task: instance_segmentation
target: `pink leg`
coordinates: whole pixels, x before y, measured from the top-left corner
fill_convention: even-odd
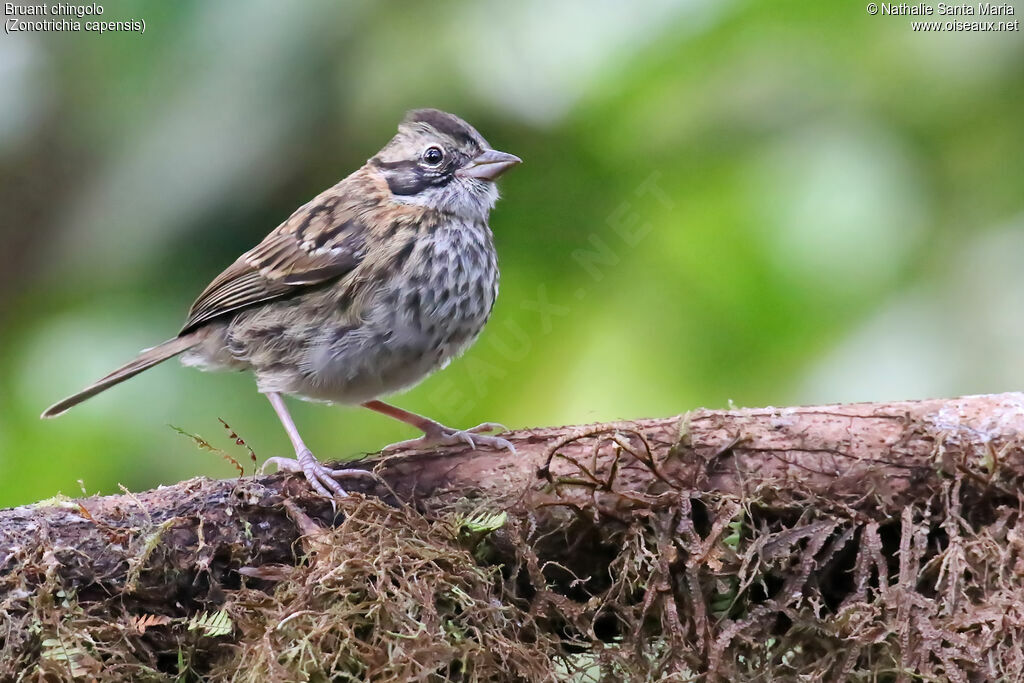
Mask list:
[[[280,394],[271,392],[266,395],[278,416],[290,439],[296,454],[296,458],[271,457],[265,462],[263,467],[272,464],[282,471],[301,472],[315,491],[328,498],[335,496],[342,497],[347,495],[344,489],[334,478],[341,477],[352,477],[359,476],[377,479],[377,476],[370,472],[358,469],[331,469],[321,464],[304,443]]]
[[[478,445],[515,452],[513,444],[504,438],[482,434],[485,432],[505,429],[502,425],[495,423],[483,423],[466,430],[458,430],[447,427],[433,420],[378,400],[372,400],[362,404],[364,407],[388,416],[417,428],[424,432],[423,437],[393,444],[386,447],[383,451],[392,451],[406,449],[423,449],[441,445],[452,445],[463,443],[475,449]]]

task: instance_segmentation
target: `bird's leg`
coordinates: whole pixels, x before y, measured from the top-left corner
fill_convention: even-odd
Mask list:
[[[315,491],[328,498],[335,496],[342,497],[347,495],[345,490],[335,479],[340,478],[361,476],[377,479],[376,475],[368,471],[357,469],[331,469],[320,463],[304,443],[291,416],[280,394],[269,392],[265,394],[275,410],[291,441],[297,458],[271,457],[264,463],[263,468],[273,463],[280,471],[301,472]]]
[[[479,446],[485,446],[500,450],[508,450],[514,453],[515,449],[512,443],[504,438],[483,434],[492,431],[505,431],[501,424],[487,422],[465,430],[459,430],[447,427],[433,420],[378,400],[373,400],[361,404],[365,407],[403,422],[423,431],[424,436],[419,438],[392,444],[382,450],[389,452],[405,449],[423,449],[441,445],[467,444],[472,448]]]

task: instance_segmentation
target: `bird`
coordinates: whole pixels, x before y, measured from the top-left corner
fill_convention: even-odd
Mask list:
[[[248,370],[254,374],[258,391],[267,397],[291,442],[296,457],[270,457],[265,464],[304,475],[313,491],[330,498],[348,495],[339,480],[369,474],[361,469],[332,469],[321,463],[303,441],[282,397],[334,404],[359,405],[418,428],[424,435],[383,450],[461,444],[516,451],[510,441],[490,433],[505,428],[493,422],[459,431],[380,399],[413,386],[460,355],[476,340],[490,316],[498,292],[499,272],[489,215],[499,197],[495,180],[522,160],[518,156],[493,149],[475,128],[457,116],[435,109],[415,109],[405,114],[393,138],[364,165],[304,205],[211,281],[191,306],[180,333],[44,411],[41,418],[57,417],[72,407],[172,357],[180,356],[183,364],[205,370]]]

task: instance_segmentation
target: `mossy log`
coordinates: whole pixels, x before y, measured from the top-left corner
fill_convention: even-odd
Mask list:
[[[313,494],[301,478],[280,474],[217,481],[199,478],[141,493],[46,501],[0,512],[0,679],[28,671],[51,677],[205,677],[232,679],[329,677],[486,680],[637,676],[732,678],[773,670],[779,679],[802,673],[832,680],[866,674],[896,680],[913,674],[959,680],[1024,675],[1024,524],[1019,515],[1024,474],[1024,394],[1003,394],[940,400],[718,411],[698,410],[676,417],[511,432],[516,454],[450,447],[345,463],[379,475],[345,482],[354,495],[336,505]],[[412,592],[427,565],[439,571],[427,596]],[[454,608],[439,597],[454,586],[467,598]],[[398,606],[385,625],[381,605]],[[403,568],[402,557],[419,558],[415,568]],[[358,610],[345,596],[362,595]]]

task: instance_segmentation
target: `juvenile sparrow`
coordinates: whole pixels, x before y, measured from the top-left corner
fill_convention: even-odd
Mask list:
[[[333,470],[319,463],[298,433],[282,397],[289,395],[312,401],[361,405],[421,429],[424,437],[393,446],[416,447],[460,443],[515,450],[507,439],[481,434],[501,427],[490,423],[459,431],[381,401],[380,397],[414,385],[464,351],[477,338],[489,316],[498,290],[498,268],[488,217],[499,195],[493,181],[521,159],[492,149],[474,128],[454,115],[431,109],[409,111],[394,138],[362,167],[294,212],[287,220],[215,278],[194,303],[177,337],[142,352],[136,359],[46,410],[41,417],[56,417],[73,406],[169,358],[182,354],[182,362],[205,370],[248,369],[255,373],[258,390],[267,396],[294,446],[296,458],[269,458],[279,469],[302,472],[314,490],[326,496],[346,494],[336,479],[367,474],[361,470]]]

